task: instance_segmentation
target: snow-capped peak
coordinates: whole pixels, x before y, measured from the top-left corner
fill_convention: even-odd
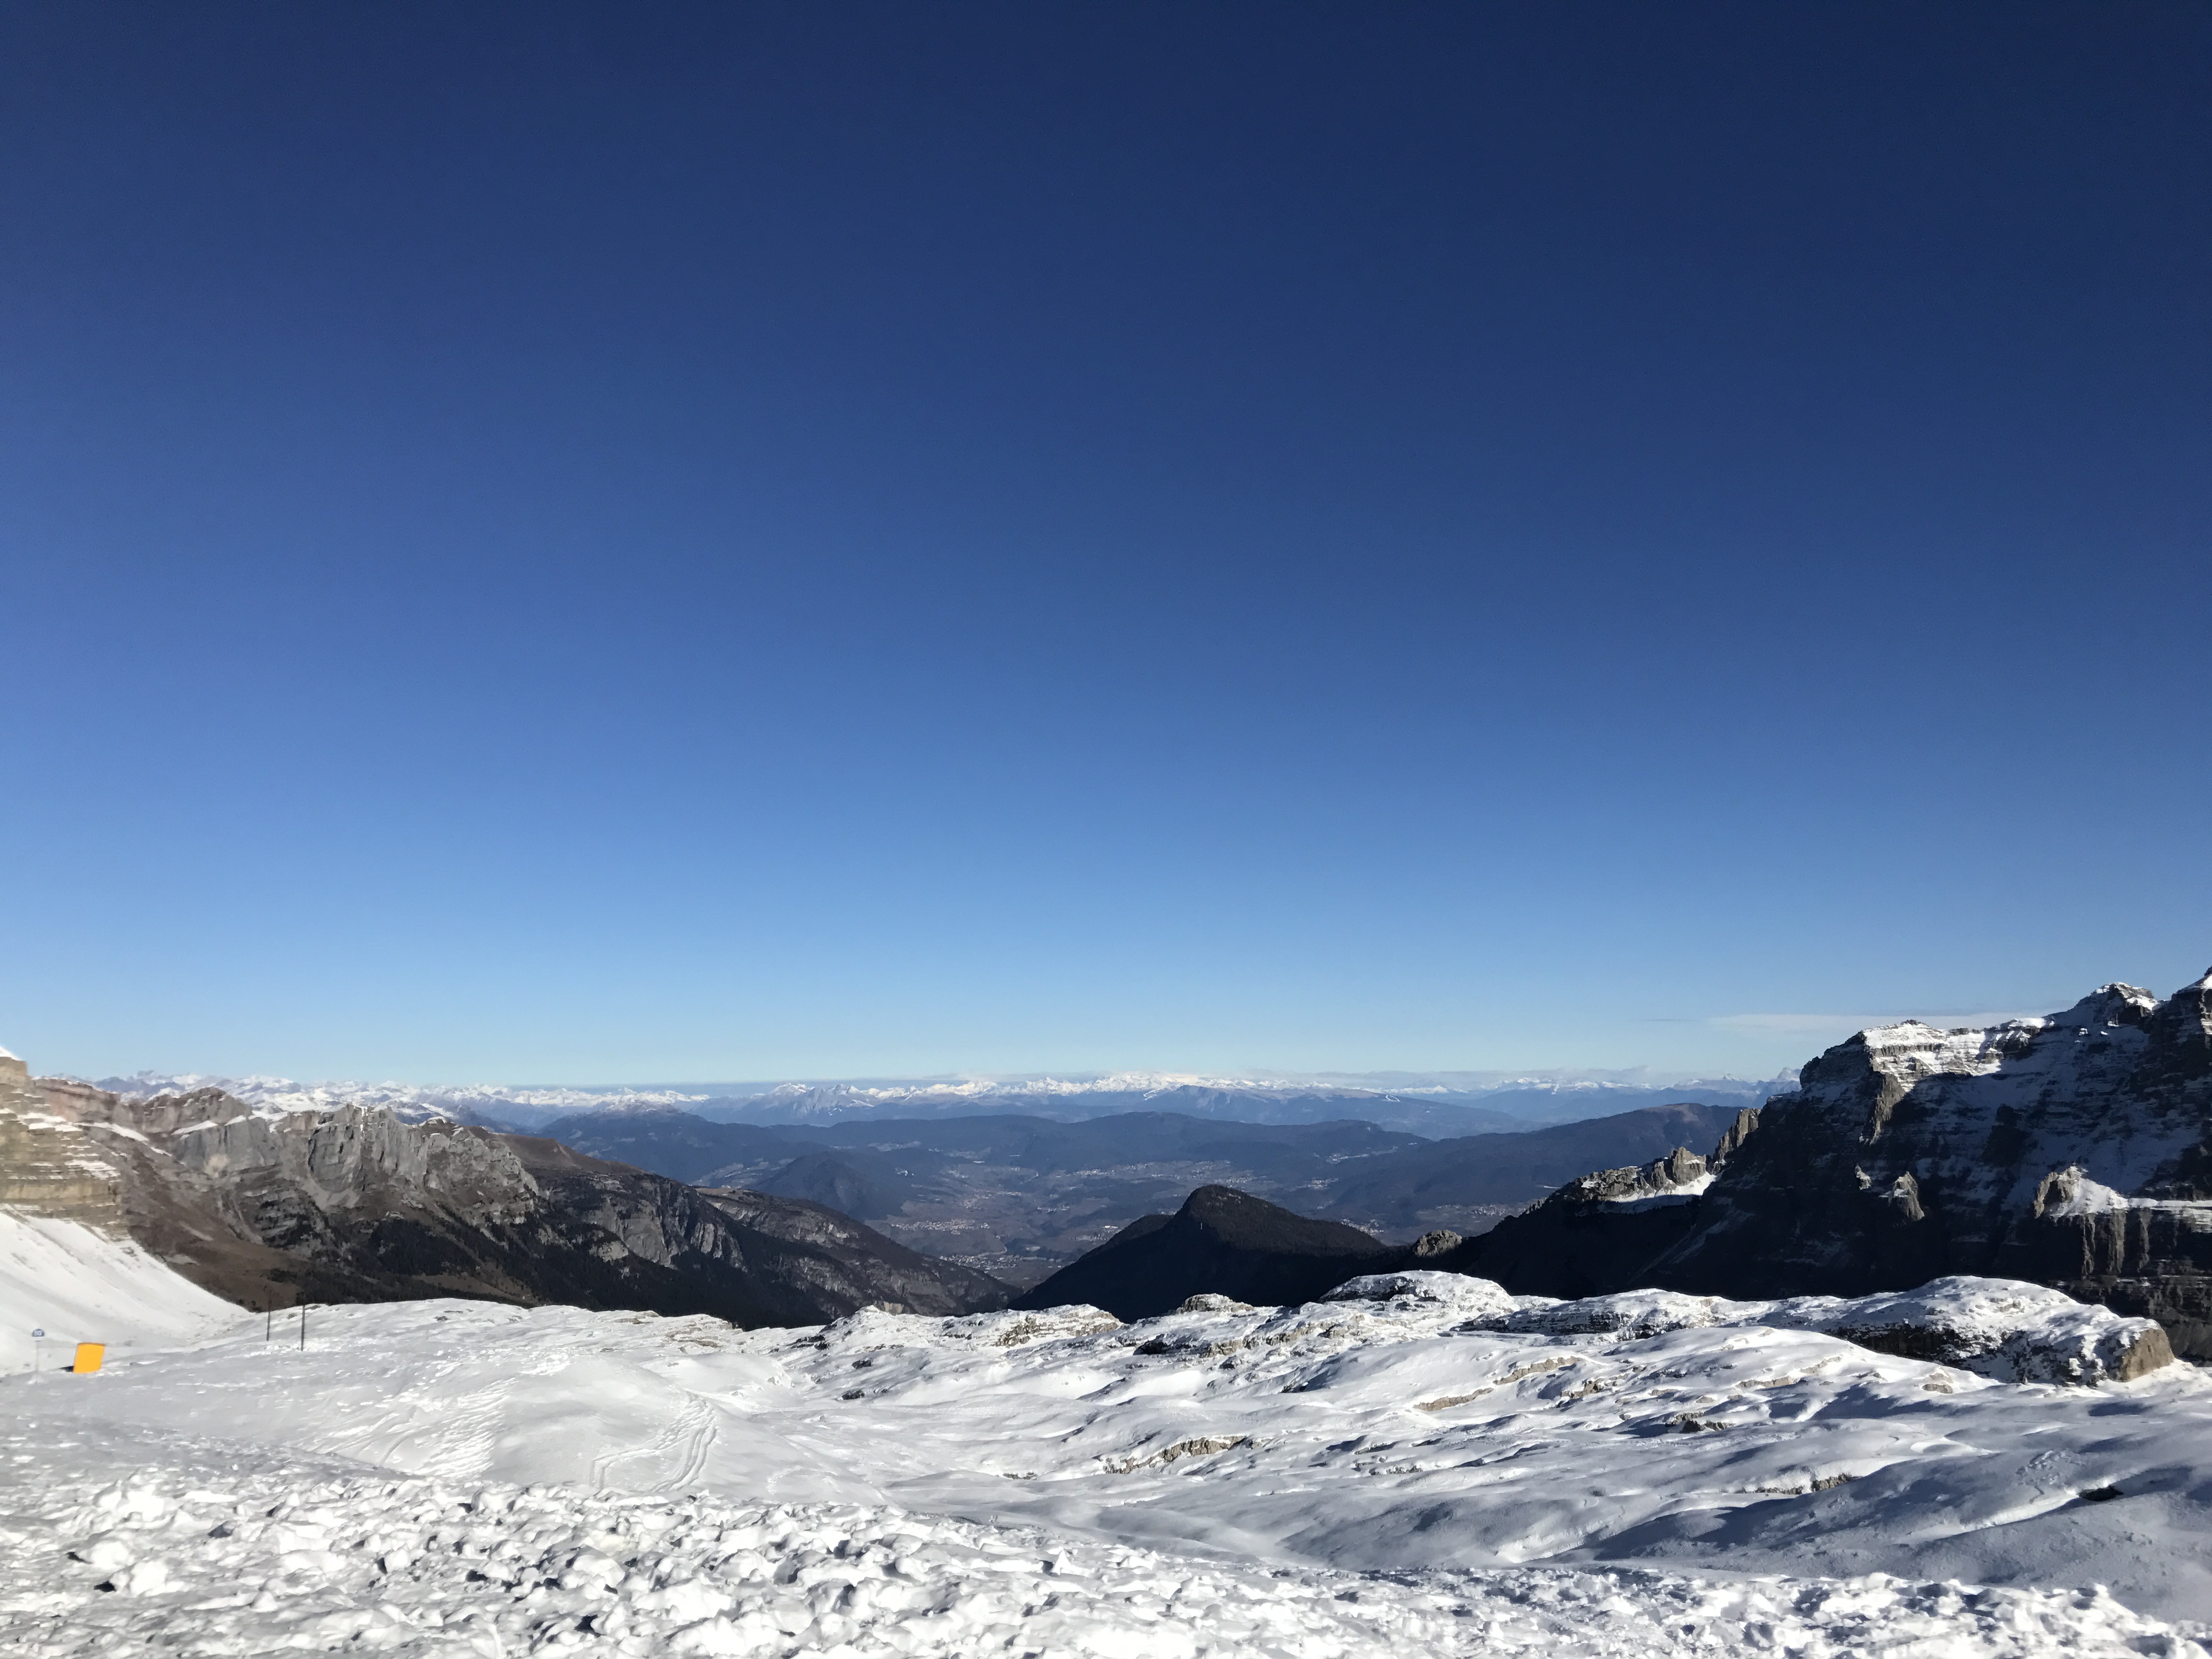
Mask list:
[[[331,1081],[309,1084],[264,1073],[232,1078],[211,1074],[142,1073],[100,1079],[97,1085],[133,1100],[217,1087],[265,1117],[299,1112],[328,1112],[349,1106],[380,1107],[410,1122],[434,1117],[540,1122],[573,1112],[644,1106],[682,1106],[705,1099],[704,1096],[669,1090],[585,1090],[559,1087],[537,1089],[490,1085],[447,1085]]]

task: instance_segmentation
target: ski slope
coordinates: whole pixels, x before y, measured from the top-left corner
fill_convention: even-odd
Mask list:
[[[0,1212],[0,1375],[68,1364],[77,1342],[102,1342],[117,1358],[146,1347],[167,1347],[196,1340],[235,1321],[240,1310],[187,1281],[129,1239],[116,1239],[74,1221]],[[31,1332],[43,1328],[46,1340],[34,1344]]]
[[[1579,1305],[1516,1301],[1481,1280],[1409,1273],[1293,1310],[1210,1305],[1127,1327],[1088,1309],[933,1319],[865,1313],[821,1329],[739,1332],[714,1321],[441,1302],[315,1310],[305,1352],[249,1315],[193,1346],[131,1353],[98,1377],[17,1377],[0,1385],[0,1616],[26,1655],[104,1652],[118,1637],[222,1654],[347,1644],[405,1652],[1006,1653],[1376,1655],[1443,1653],[2193,1654],[2212,1607],[2212,1385],[2186,1365],[2091,1388],[2020,1382],[1860,1348],[1801,1322],[1807,1310],[1648,1295]],[[1954,1292],[1996,1343],[2050,1293]]]

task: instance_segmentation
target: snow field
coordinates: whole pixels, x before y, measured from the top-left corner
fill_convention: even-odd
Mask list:
[[[307,1479],[270,1471],[216,1481],[138,1476],[95,1491],[63,1493],[0,1527],[0,1603],[12,1652],[46,1659],[146,1646],[199,1656],[347,1648],[396,1654],[1060,1655],[1142,1659],[1279,1655],[1284,1659],[1542,1652],[1642,1656],[1762,1651],[1804,1656],[2161,1654],[2203,1659],[2203,1650],[2102,1594],[1986,1590],[1876,1577],[1841,1584],[1765,1577],[1723,1581],[1639,1570],[1371,1575],[1201,1564],[1146,1550],[870,1508],[757,1504],[496,1486],[465,1492],[426,1480]]]
[[[125,1352],[100,1375],[0,1380],[0,1649],[34,1655],[96,1652],[125,1638],[216,1656],[349,1644],[427,1653],[618,1652],[1408,1655],[1550,1649],[1618,1655],[1735,1650],[1912,1655],[2199,1653],[2212,1603],[2212,1384],[2186,1365],[2094,1387],[2010,1382],[2030,1337],[2094,1360],[2115,1325],[2033,1287],[1962,1280],[1889,1310],[1944,1317],[1990,1375],[1874,1352],[1815,1329],[1844,1304],[1737,1304],[1652,1292],[1552,1304],[1455,1275],[1415,1273],[1368,1279],[1304,1308],[1252,1309],[1219,1298],[1133,1326],[1085,1308],[941,1319],[864,1313],[822,1328],[739,1331],[714,1320],[447,1301],[315,1309],[307,1350],[234,1310],[218,1335],[169,1352]],[[145,1296],[176,1276],[140,1262]]]

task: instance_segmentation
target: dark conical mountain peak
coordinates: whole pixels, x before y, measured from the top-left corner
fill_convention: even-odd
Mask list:
[[[1296,1304],[1316,1298],[1346,1279],[1395,1261],[1406,1254],[1350,1225],[1305,1218],[1233,1188],[1216,1185],[1195,1188],[1174,1216],[1146,1216],[1043,1282],[1013,1305],[1033,1309],[1087,1302],[1128,1320],[1170,1313],[1194,1295],[1218,1294],[1257,1305]]]
[[[1307,1218],[1229,1186],[1210,1185],[1192,1191],[1175,1218],[1193,1226],[1212,1241],[1236,1249],[1327,1257],[1372,1253],[1385,1249],[1372,1236],[1346,1224]]]

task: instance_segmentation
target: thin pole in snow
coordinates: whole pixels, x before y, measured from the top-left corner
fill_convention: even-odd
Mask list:
[[[307,1330],[307,1304],[302,1304],[301,1310],[299,1343],[301,1351],[304,1352]]]
[[[267,1316],[265,1325],[264,1341],[273,1340],[273,1302],[265,1311]]]

